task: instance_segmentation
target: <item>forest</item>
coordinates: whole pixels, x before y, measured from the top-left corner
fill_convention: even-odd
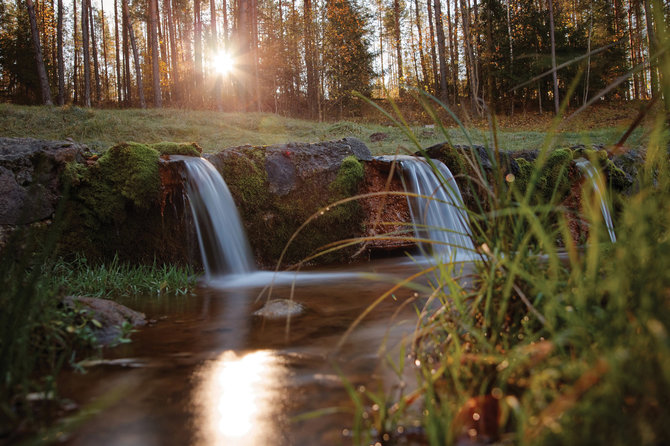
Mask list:
[[[566,99],[572,108],[601,101],[636,101],[656,98],[659,88],[658,61],[666,52],[658,43],[670,12],[670,2],[646,0],[341,0],[212,0],[95,0],[0,0],[0,100],[20,104],[67,104],[100,108],[163,107],[233,111],[260,111],[311,119],[326,120],[360,116],[363,101],[352,93],[375,99],[402,101],[417,88],[430,93],[455,110],[470,116],[485,116],[489,110],[508,115],[519,111],[558,112],[559,102]]]

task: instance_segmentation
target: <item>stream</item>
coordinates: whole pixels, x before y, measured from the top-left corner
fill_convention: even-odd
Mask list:
[[[352,443],[353,405],[341,379],[343,375],[359,392],[364,389],[392,391],[400,386],[413,386],[414,365],[405,366],[405,376],[398,378],[384,361],[387,355],[398,361],[398,347],[405,337],[411,338],[417,319],[412,290],[401,289],[376,307],[337,349],[344,333],[364,310],[392,286],[391,280],[406,278],[420,268],[406,259],[384,259],[352,268],[319,270],[299,274],[295,283],[287,278],[294,273],[281,273],[272,290],[272,299],[292,299],[306,308],[303,314],[291,318],[287,331],[286,318],[275,320],[253,314],[264,305],[267,295],[256,300],[272,273],[258,271],[256,280],[234,281],[226,288],[224,278],[217,285],[197,288],[194,295],[165,297],[149,296],[118,301],[136,310],[145,312],[151,323],[132,334],[132,343],[104,350],[104,360],[87,368],[86,374],[70,371],[63,373],[59,385],[61,394],[92,414],[77,428],[65,435],[64,445],[332,445]],[[327,412],[319,416],[296,418],[314,411]],[[370,278],[369,273],[378,273],[385,277]]]

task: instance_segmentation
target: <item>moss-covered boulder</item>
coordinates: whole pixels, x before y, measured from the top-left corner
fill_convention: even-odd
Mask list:
[[[335,202],[357,194],[364,175],[363,161],[371,159],[370,152],[362,142],[353,138],[313,144],[296,143],[268,146],[244,146],[222,150],[218,153],[206,156],[222,174],[235,200],[257,261],[269,267],[274,266],[288,242],[302,224],[312,218],[289,245],[283,260],[283,265],[294,263],[307,258],[328,244],[363,235],[363,214],[356,200],[335,206],[329,206]],[[356,248],[351,247],[332,252],[314,259],[313,263],[347,261]]]
[[[504,151],[494,152],[482,146],[476,145],[472,146],[454,145],[444,142],[430,147],[414,154],[418,156],[426,156],[442,161],[452,173],[460,189],[465,204],[472,212],[480,212],[488,210],[488,202],[486,198],[491,191],[495,189],[492,185],[502,183],[501,179],[505,178],[508,174],[517,175],[519,171],[518,163]]]
[[[192,263],[194,256],[188,234],[191,230],[190,213],[182,197],[165,194],[161,158],[161,153],[182,153],[196,150],[192,145],[171,144],[151,145],[130,142],[115,145],[98,157],[94,157],[86,163],[70,163],[64,171],[62,177],[68,188],[64,236],[61,245],[63,252],[75,253],[80,252],[92,259],[117,257],[134,262],[154,262]],[[168,207],[166,196],[170,202]]]

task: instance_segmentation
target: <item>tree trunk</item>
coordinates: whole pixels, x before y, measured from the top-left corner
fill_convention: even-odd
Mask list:
[[[200,0],[194,0],[194,69],[196,96],[197,98],[201,98],[202,64],[202,28],[200,6]],[[196,102],[199,104],[200,100],[196,98]]]
[[[552,71],[554,98],[555,112],[557,116],[560,109],[560,103],[558,85],[556,65],[555,37],[554,17],[553,6],[553,0],[548,0],[549,8],[550,30],[551,53]]]
[[[89,40],[89,21],[88,17],[89,7],[89,0],[82,0],[82,14],[81,18],[82,28],[82,43],[84,59],[83,61],[84,69],[84,105],[87,107],[91,107],[91,86]]]
[[[402,51],[402,47],[400,35],[400,16],[401,12],[400,5],[400,0],[394,0],[393,6],[394,22],[394,42],[396,50],[397,64],[398,90],[402,96],[404,81],[403,64]]]
[[[644,0],[644,5],[648,42],[650,82],[651,82],[651,90],[652,98],[656,98],[659,93],[659,80],[656,62],[654,59],[655,54],[657,51],[657,43],[653,15],[650,0]]]
[[[304,16],[305,38],[305,61],[307,80],[307,109],[309,118],[313,119],[317,116],[318,110],[318,89],[314,66],[315,60],[313,22],[313,9],[311,0],[304,0]]]
[[[37,72],[39,81],[42,100],[43,105],[53,105],[50,89],[43,58],[38,30],[34,5],[32,0],[26,0],[31,28],[31,35]]]
[[[258,26],[258,5],[257,0],[251,0],[251,24],[252,36],[251,36],[254,76],[254,100],[256,103],[256,110],[260,112],[262,108],[260,88],[259,61],[259,41],[258,37],[259,33]]]
[[[115,43],[116,72],[117,99],[117,101],[119,104],[123,101],[122,88],[121,68],[120,53],[120,44],[118,28],[118,7],[117,0],[114,0],[114,9]]]
[[[108,103],[110,100],[109,76],[108,69],[107,46],[107,36],[105,30],[105,25],[106,23],[104,11],[104,2],[105,1],[101,0],[101,15],[102,37],[103,58],[104,66],[104,72],[105,94],[105,99]]]
[[[229,36],[229,28],[228,17],[227,4],[227,0],[222,0],[223,23],[223,38],[226,43],[227,44]]]
[[[418,41],[419,46],[418,50],[419,52],[420,62],[422,74],[422,78],[420,86],[425,90],[428,90],[428,85],[429,73],[425,57],[424,50],[424,45],[422,33],[419,4],[418,0],[414,0],[415,10],[416,15],[415,15],[417,31],[418,35],[419,43]]]
[[[128,35],[132,49],[135,68],[139,99],[141,108],[146,109],[146,103],[144,95],[142,76],[141,68],[139,59],[139,55],[132,25],[129,15],[127,0],[122,0],[123,11],[128,29]]]
[[[509,47],[510,64],[510,68],[513,72],[514,66],[514,41],[512,32],[511,19],[511,0],[507,0],[507,8],[506,12],[507,24]],[[511,90],[510,95],[510,105],[511,115],[514,115],[515,101],[516,92]]]
[[[157,29],[158,25],[157,21],[158,7],[158,0],[150,0],[150,37],[151,49],[152,71],[153,90],[154,100],[154,107],[158,108],[162,108],[162,97],[160,83],[159,54],[158,51],[158,40]]]
[[[130,57],[129,18],[127,12],[126,0],[121,0],[122,4],[122,17],[123,39],[124,76],[125,101],[127,106],[132,105],[132,90],[131,85],[130,62]]]
[[[451,1],[447,0],[447,13],[448,37],[450,57],[450,62],[451,81],[453,85],[453,103],[455,104],[459,103],[458,67],[457,62],[458,58],[457,56],[458,52],[456,34],[456,30],[455,28],[457,24],[456,19],[452,20],[451,10],[450,7]],[[456,3],[454,3],[455,11],[457,11]]]
[[[57,46],[58,60],[58,105],[63,106],[65,101],[65,84],[64,86],[65,74],[63,48],[63,0],[58,0]]]
[[[211,30],[210,42],[212,50],[215,52],[218,50],[218,44],[217,21],[217,17],[216,19],[217,14],[216,9],[215,0],[210,0],[210,7],[211,27],[210,32]]]
[[[87,1],[89,9],[88,13],[90,21],[90,32],[92,51],[93,60],[94,66],[94,75],[96,90],[96,104],[99,104],[101,101],[101,82],[100,77],[98,57],[97,48],[97,42],[95,37],[94,24],[94,17],[93,10],[91,6],[90,0]]]
[[[437,68],[437,56],[436,51],[434,29],[433,20],[432,5],[431,0],[427,0],[427,7],[429,27],[430,45],[432,67],[432,71],[434,84],[434,91],[436,95],[439,90],[439,82]]]
[[[169,30],[170,48],[171,71],[170,75],[172,82],[171,94],[174,101],[179,101],[181,97],[180,86],[179,66],[178,59],[176,28],[172,11],[172,7],[169,0],[165,0],[165,6],[167,17]]]
[[[466,66],[469,72],[471,111],[481,117],[481,112],[478,101],[479,89],[479,75],[477,67],[477,62],[475,59],[470,27],[470,10],[465,0],[461,0],[461,12],[465,45],[466,59]]]
[[[448,105],[447,67],[446,58],[446,50],[444,29],[442,17],[441,4],[441,0],[434,0],[435,15],[436,21],[436,27],[438,46],[438,54],[440,71],[439,72],[439,79],[440,83],[439,94],[441,100]]]
[[[73,77],[73,101],[76,105],[79,99],[78,96],[78,76],[79,72],[78,70],[79,54],[78,49],[80,45],[78,41],[77,8],[77,4],[76,0],[73,0],[73,5],[74,19],[73,30],[74,52]]]

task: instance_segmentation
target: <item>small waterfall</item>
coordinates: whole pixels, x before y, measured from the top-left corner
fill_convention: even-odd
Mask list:
[[[597,168],[592,165],[586,158],[580,158],[574,162],[583,172],[585,172],[592,185],[594,191],[600,202],[600,207],[603,218],[609,234],[610,239],[612,242],[616,242],[616,237],[612,220],[608,205],[605,199],[605,187],[602,182],[602,178]]]
[[[400,156],[396,158],[399,161],[411,192],[430,198],[416,197],[408,197],[412,219],[415,224],[416,237],[428,239],[434,242],[427,244],[431,252],[448,259],[463,258],[472,258],[475,251],[471,237],[468,217],[459,188],[447,166],[437,160],[432,160],[439,172],[439,176],[423,158],[407,156]]]
[[[173,156],[170,159],[183,161],[187,169],[186,190],[195,221],[197,234],[207,280],[226,274],[244,274],[254,271],[252,256],[235,203],[223,178],[210,162],[200,157]]]

